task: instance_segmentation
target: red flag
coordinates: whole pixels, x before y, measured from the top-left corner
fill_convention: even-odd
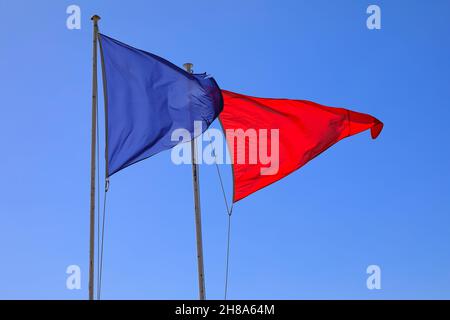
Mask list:
[[[227,136],[227,143],[230,150],[233,163],[234,192],[233,201],[237,202],[254,192],[271,184],[293,172],[337,142],[352,135],[371,129],[371,135],[373,139],[377,138],[383,127],[383,123],[369,115],[340,108],[329,107],[308,101],[302,100],[274,99],[253,97],[222,90],[224,101],[224,108],[219,118]]]

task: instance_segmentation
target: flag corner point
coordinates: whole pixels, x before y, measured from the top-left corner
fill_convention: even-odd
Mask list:
[[[377,139],[383,129],[384,125],[381,121],[378,121],[371,129],[371,133],[372,139]]]

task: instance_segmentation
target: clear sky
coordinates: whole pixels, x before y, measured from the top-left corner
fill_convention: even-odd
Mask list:
[[[450,1],[358,1],[169,0],[161,1],[5,1],[0,1],[0,138],[1,146],[0,169],[0,298],[87,299],[88,270],[92,35],[90,15],[101,14],[100,31],[124,42],[159,55],[181,66],[185,61],[193,62],[195,71],[211,73],[222,88],[250,95],[311,100],[326,105],[344,107],[376,116],[386,124],[378,140],[371,140],[368,131],[340,142],[300,170],[236,204],[232,224],[229,299],[337,299],[450,298],[450,153],[449,148],[450,86]],[[174,166],[167,151],[113,175],[108,196],[103,283],[103,299],[194,299],[198,297],[191,166]],[[227,218],[215,166],[201,165],[201,190],[207,298],[223,298]],[[67,265],[80,265],[82,272],[82,290],[66,289]],[[368,30],[366,8],[371,4],[379,4],[382,14],[382,30]],[[66,29],[66,8],[73,3],[81,7],[81,30]],[[381,267],[381,290],[366,289],[366,267],[375,264]],[[231,166],[221,165],[227,191],[231,195]]]

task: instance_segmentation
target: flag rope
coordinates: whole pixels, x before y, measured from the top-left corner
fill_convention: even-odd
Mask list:
[[[231,225],[231,214],[232,213],[228,214],[228,222],[227,239],[227,243],[226,262],[225,283],[224,294],[224,300],[228,299],[227,298],[228,288],[229,268],[230,249],[230,245]]]
[[[228,204],[228,200],[227,199],[225,190],[222,177],[220,171],[217,161],[217,158],[215,150],[213,146],[212,145],[211,137],[209,132],[207,129],[206,132],[208,135],[210,147],[211,147],[213,156],[214,156],[215,161],[214,161],[216,168],[217,173],[219,178],[221,189],[223,195],[225,206],[226,206],[227,214],[230,215],[232,214],[233,206],[233,204],[232,203],[230,207]]]
[[[98,101],[96,101],[96,109],[95,111],[97,115],[96,118],[97,123],[96,134],[97,142],[96,144],[97,148],[96,152],[97,170],[97,293],[98,291],[99,286],[100,264],[99,265],[100,258],[100,169],[99,171],[100,166],[99,161],[100,163],[99,157],[100,153],[99,146],[99,130],[98,107]]]
[[[106,217],[107,191],[108,193],[109,187],[109,179],[107,178],[106,177],[105,182],[104,196],[103,209],[102,223],[101,238],[100,252],[99,269],[98,286],[97,293],[97,299],[100,300],[101,298],[102,279],[103,269],[104,244],[105,223]]]
[[[220,171],[215,150],[212,144],[210,133],[207,129],[206,131],[209,137],[209,141],[215,161],[214,161],[219,179],[224,200],[227,212],[228,217],[227,240],[226,258],[225,277],[224,299],[227,299],[228,288],[229,270],[230,247],[231,225],[231,218],[233,210],[233,201],[229,207],[228,203],[222,177]]]

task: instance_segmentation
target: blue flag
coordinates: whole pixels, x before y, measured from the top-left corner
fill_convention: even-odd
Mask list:
[[[190,132],[190,139],[194,137],[194,121],[201,121],[203,133],[223,109],[223,101],[221,91],[214,79],[204,74],[191,74],[158,56],[132,47],[99,33],[99,38],[102,60],[105,95],[107,134],[106,144],[107,156],[107,175],[109,176],[126,167],[160,152],[171,148],[180,142],[171,140],[172,132],[177,129],[185,129]]]

